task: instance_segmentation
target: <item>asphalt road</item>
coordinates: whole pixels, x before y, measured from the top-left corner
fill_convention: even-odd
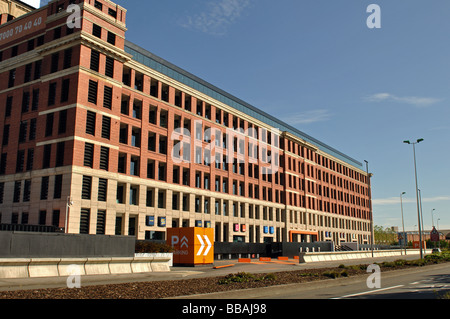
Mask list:
[[[362,276],[321,281],[304,284],[296,284],[238,291],[203,295],[199,295],[188,297],[195,299],[281,299],[285,300],[294,299],[437,299],[446,293],[450,293],[450,265],[446,263],[444,264],[433,265],[410,270],[391,271],[380,274],[380,288],[368,288],[367,282],[370,274]]]

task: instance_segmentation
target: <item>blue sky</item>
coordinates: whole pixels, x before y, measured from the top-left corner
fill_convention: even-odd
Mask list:
[[[127,28],[127,39],[255,106],[279,118],[361,162],[369,161],[369,170],[373,173],[372,188],[375,224],[383,226],[401,226],[400,193],[405,191],[404,204],[405,227],[409,230],[417,229],[417,216],[412,146],[401,143],[405,140],[425,139],[416,149],[419,185],[422,195],[423,218],[426,229],[430,229],[432,221],[431,210],[435,208],[434,221],[442,229],[450,229],[450,80],[450,44],[448,40],[450,0],[347,0],[343,1],[329,0],[200,0],[132,1],[116,0],[118,4],[128,9]],[[381,29],[368,29],[366,22],[370,14],[365,11],[372,2],[381,7]]]

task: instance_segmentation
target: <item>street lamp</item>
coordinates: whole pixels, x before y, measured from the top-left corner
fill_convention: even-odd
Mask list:
[[[406,192],[402,192],[400,196],[401,204],[401,210],[402,220],[403,236],[401,237],[405,236],[406,238],[403,238],[403,245],[405,253],[406,256],[406,246],[405,242],[407,241],[407,236],[405,233],[404,223],[403,212],[402,196],[405,194],[406,194]]]
[[[432,221],[432,227],[436,226],[434,224],[433,211],[435,211],[435,209],[432,209],[431,213]]]
[[[374,256],[374,232],[373,213],[372,209],[371,190],[371,183],[370,179],[372,175],[373,174],[369,174],[368,161],[366,160],[363,161],[366,163],[366,169],[368,181],[369,201],[369,206],[371,222],[371,251],[372,259]]]
[[[415,145],[425,140],[423,139],[418,139],[416,142],[404,141],[405,144],[413,145],[414,163],[415,172],[416,192],[417,209],[418,217],[419,240],[420,251],[420,255],[421,259],[423,259],[422,238],[422,233],[420,213],[419,206],[418,184],[417,177],[417,169],[416,160],[415,149]]]
[[[70,196],[67,197],[66,206],[65,223],[65,227],[64,231],[67,235],[68,231],[68,218],[69,206],[70,208],[73,204],[73,202]]]

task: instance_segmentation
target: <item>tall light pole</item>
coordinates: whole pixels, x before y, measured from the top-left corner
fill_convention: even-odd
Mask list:
[[[68,217],[69,209],[73,204],[73,202],[70,196],[67,197],[66,205],[65,222],[65,227],[64,231],[67,235],[68,231]]]
[[[425,233],[425,226],[423,221],[423,217],[422,202],[421,191],[422,190],[418,189],[419,193],[419,197],[420,213],[422,229],[422,232]]]
[[[372,209],[371,190],[371,183],[370,179],[372,174],[369,174],[368,161],[366,160],[364,160],[366,164],[366,169],[368,181],[369,202],[369,206],[371,222],[371,251],[372,259],[374,256],[374,233],[373,214]]]
[[[435,211],[435,209],[432,209],[431,213],[432,221],[432,227],[436,226],[434,224],[433,211]]]
[[[417,175],[417,169],[416,160],[415,149],[415,145],[425,140],[423,139],[418,139],[416,142],[404,141],[405,144],[413,145],[414,163],[415,173],[416,193],[417,208],[418,218],[419,239],[420,255],[421,259],[423,259],[422,238],[422,233],[420,213],[419,206],[418,184]]]
[[[403,212],[402,196],[405,194],[406,194],[406,192],[402,192],[400,196],[401,203],[401,207],[402,223],[403,233],[402,237],[405,236],[406,236],[406,238],[403,238],[403,246],[405,254],[406,256],[406,244],[405,244],[407,240],[407,236],[405,233],[404,223]]]

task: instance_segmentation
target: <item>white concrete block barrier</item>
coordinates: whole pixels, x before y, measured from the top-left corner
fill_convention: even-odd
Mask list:
[[[372,251],[352,251],[350,252],[312,252],[300,253],[299,258],[299,263],[305,263],[325,261],[354,260],[357,259],[372,258]],[[375,258],[376,257],[387,257],[398,256],[400,260],[403,255],[404,257],[404,250],[374,250],[373,254]],[[407,255],[420,255],[420,249],[407,249]],[[424,250],[424,254],[430,254],[432,250]]]
[[[125,274],[155,272],[170,272],[170,266],[171,258],[167,257],[127,257],[123,258],[0,258],[0,279],[12,278],[64,277],[72,275],[75,269],[78,275],[100,275]]]

